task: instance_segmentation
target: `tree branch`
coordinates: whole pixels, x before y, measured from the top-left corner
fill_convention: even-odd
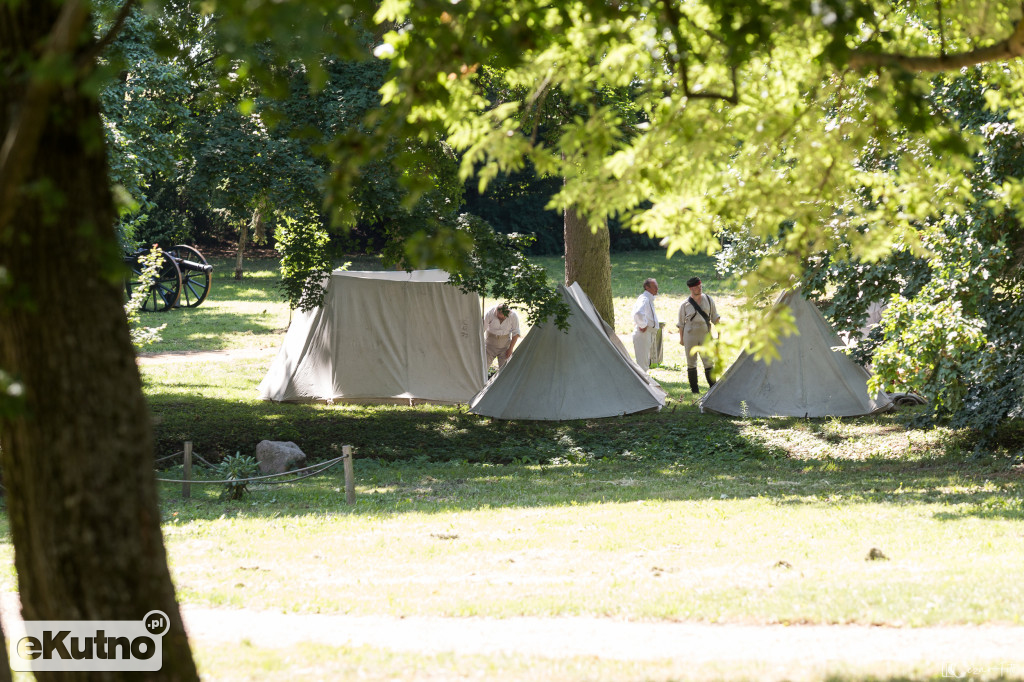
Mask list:
[[[730,69],[732,88],[732,92],[728,94],[717,92],[691,91],[684,67],[683,72],[683,93],[687,98],[694,99],[713,99],[727,102],[734,105],[738,104],[739,99],[738,90],[738,67],[733,65]]]
[[[731,69],[732,93],[729,95],[711,92],[694,92],[690,90],[689,79],[683,55],[679,53],[677,75],[681,78],[683,91],[686,97],[693,99],[715,99],[724,101],[734,104],[738,104],[738,90],[737,69],[734,65]],[[721,38],[712,31],[698,27],[685,15],[678,10],[673,2],[669,0],[662,5],[669,29],[676,44],[677,51],[682,51],[684,43],[679,24],[685,20],[696,30],[702,31],[718,42],[726,44]]]
[[[738,96],[736,92],[726,95],[726,94],[711,92],[687,92],[684,93],[687,98],[692,99],[713,99],[727,102],[731,104],[738,104]]]
[[[825,189],[830,179],[832,173],[836,165],[835,157],[833,156],[826,170],[822,179],[817,188],[818,197],[822,196]]]
[[[213,61],[219,57],[221,53],[215,53],[200,61],[192,63],[189,71],[190,75],[195,76],[198,69]]]
[[[91,67],[95,60],[103,51],[106,47],[114,41],[121,30],[129,14],[136,4],[136,0],[125,0],[117,14],[111,27],[101,39],[93,45],[91,49],[79,59],[79,66],[80,70],[85,70]]]
[[[944,24],[942,6],[942,0],[936,0],[936,5],[938,20],[938,26],[940,41],[940,55],[944,57],[946,56],[946,46]]]
[[[990,62],[1011,60],[1024,56],[1024,19],[1020,19],[1009,37],[991,46],[954,54],[934,56],[912,56],[900,53],[875,52],[856,50],[852,52],[848,64],[851,69],[880,66],[897,67],[908,71],[925,72],[951,71]]]
[[[527,106],[524,112],[524,117],[529,114],[530,107],[533,109],[533,119],[531,137],[530,136],[531,145],[535,144],[539,133],[539,127],[541,112],[550,90],[551,77],[549,72],[545,77],[541,84],[526,99]]]
[[[53,95],[58,88],[58,81],[51,75],[40,75],[52,73],[52,67],[63,57],[73,54],[88,15],[88,10],[83,0],[67,0],[61,8],[42,53],[35,63],[35,73],[31,74],[24,94],[16,105],[16,110],[0,148],[0,229],[7,225],[14,215],[17,199],[22,182],[33,162],[38,142],[49,117],[47,113]]]

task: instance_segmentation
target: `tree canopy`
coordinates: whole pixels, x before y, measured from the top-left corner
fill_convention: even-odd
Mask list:
[[[872,362],[880,383],[915,387],[930,396],[933,415],[986,432],[1006,418],[1019,417],[1023,406],[1018,367],[1021,337],[1024,332],[1021,263],[1024,256],[1024,231],[1004,195],[1024,172],[1021,138],[1008,109],[988,106],[984,81],[973,69],[960,74],[935,76],[930,101],[938,115],[949,116],[979,140],[965,179],[970,183],[969,199],[962,212],[948,212],[916,229],[923,248],[916,251],[901,243],[887,256],[875,262],[826,256],[806,280],[812,289],[831,298],[828,312],[841,329],[856,329],[869,302],[880,301],[889,306],[882,326],[855,349],[860,359]]]
[[[526,305],[535,315],[563,314],[553,295],[542,286],[543,272],[522,257],[529,241],[516,235],[500,239],[462,211],[464,182],[457,175],[457,157],[444,140],[373,134],[372,118],[379,109],[387,62],[371,58],[375,38],[358,16],[340,24],[309,51],[295,35],[268,37],[233,53],[243,30],[216,11],[173,4],[152,6],[148,13],[102,2],[97,32],[123,20],[120,32],[102,57],[115,76],[101,93],[114,183],[127,204],[121,223],[123,241],[171,244],[188,240],[190,234],[240,232],[236,276],[241,276],[241,253],[250,231],[259,239],[272,234],[282,257],[282,292],[293,305],[306,308],[320,301],[320,282],[346,252],[366,250],[381,254],[385,264],[408,268],[437,265],[453,272],[464,286]],[[329,168],[349,152],[338,140],[348,137],[376,140],[373,155],[361,164],[342,191],[331,187]],[[345,236],[331,235],[329,208],[341,191],[352,209]],[[310,12],[292,6],[274,19],[297,28]],[[414,176],[426,190],[410,196],[401,178]],[[394,163],[401,152],[410,165]]]
[[[856,269],[891,275],[872,290],[868,277],[844,280],[862,286],[842,314],[850,318],[870,301],[896,293],[885,326],[886,342],[874,357],[880,383],[891,389],[918,388],[929,395],[938,414],[956,414],[961,424],[988,426],[1021,410],[1020,388],[1007,374],[1015,363],[1017,269],[1021,187],[1019,163],[1023,31],[1020,5],[1009,3],[756,2],[510,3],[460,2],[433,12],[424,2],[384,2],[375,18],[395,24],[376,52],[393,63],[384,92],[391,126],[445,136],[463,155],[462,175],[476,174],[481,183],[530,163],[547,175],[566,179],[552,205],[574,208],[595,223],[614,216],[630,229],[668,240],[668,251],[716,252],[725,238],[743,263],[733,269],[754,307],[769,291]],[[732,324],[737,339],[756,354],[772,357],[773,346],[789,332],[783,319],[767,320],[753,307]],[[555,93],[570,98],[579,114],[556,133],[542,135],[544,102]],[[489,68],[529,94],[517,101],[490,102],[474,81]],[[609,93],[625,93],[630,112],[610,101]],[[983,399],[985,389],[999,387],[998,398]]]

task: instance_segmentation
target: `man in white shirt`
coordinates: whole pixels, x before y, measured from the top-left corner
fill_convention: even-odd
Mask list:
[[[520,336],[519,320],[517,314],[508,307],[507,302],[493,306],[484,313],[484,323],[486,358],[486,364],[488,368],[496,357],[498,361],[498,369],[503,368],[512,354],[515,345]]]
[[[644,283],[642,292],[634,305],[633,314],[634,330],[632,335],[636,361],[645,372],[650,368],[651,352],[656,339],[656,331],[659,327],[659,322],[654,307],[654,298],[658,292],[658,284],[654,278],[648,278]]]

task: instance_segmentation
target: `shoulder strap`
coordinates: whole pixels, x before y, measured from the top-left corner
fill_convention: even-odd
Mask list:
[[[691,295],[688,300],[697,313],[702,317],[710,329],[712,324],[710,320],[708,315],[693,298]]]

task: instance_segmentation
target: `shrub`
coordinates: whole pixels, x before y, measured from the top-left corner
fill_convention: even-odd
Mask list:
[[[232,456],[228,456],[217,465],[216,470],[219,478],[226,480],[225,487],[221,494],[221,499],[238,500],[242,498],[247,491],[248,480],[258,473],[257,461],[251,456],[241,456],[239,452]]]

